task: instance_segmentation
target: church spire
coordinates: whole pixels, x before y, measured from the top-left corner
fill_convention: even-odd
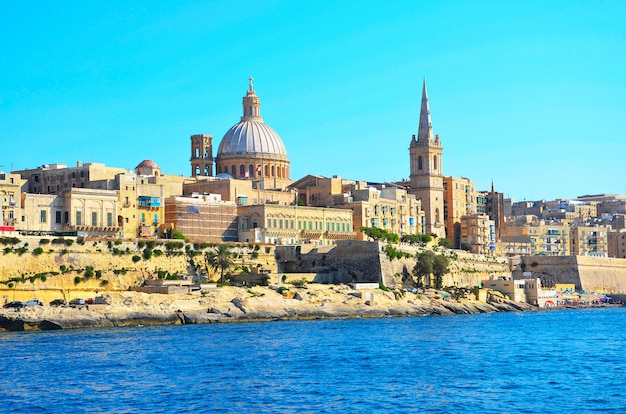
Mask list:
[[[260,121],[262,122],[262,118],[260,115],[260,98],[256,94],[254,90],[253,83],[253,78],[251,75],[249,78],[249,88],[246,92],[246,95],[243,99],[243,116],[241,117],[241,121],[251,120]]]
[[[434,140],[428,97],[426,83],[426,81],[424,77],[421,105],[419,124],[418,133],[418,137],[417,141],[421,144],[426,145]]]

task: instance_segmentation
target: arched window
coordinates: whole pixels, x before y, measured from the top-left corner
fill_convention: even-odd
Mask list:
[[[435,172],[439,171],[438,170],[438,159],[437,155],[434,155],[433,160],[434,173]]]
[[[271,176],[275,177],[276,175],[276,173],[275,166],[272,166],[271,169]]]
[[[204,168],[204,176],[211,176],[211,167],[208,165],[207,164]]]
[[[208,158],[206,159],[210,158],[209,148],[207,148],[209,147],[205,148],[204,158]]]
[[[418,159],[418,170],[422,170],[423,168],[423,161],[422,156],[419,156]]]
[[[440,218],[439,214],[440,216],[439,210],[440,209],[436,208],[435,213],[435,223],[439,223],[440,222]]]
[[[245,177],[245,167],[244,165],[240,165],[239,172],[240,177]]]
[[[248,176],[250,177],[254,177],[254,169],[253,165],[249,165],[248,170]]]
[[[267,165],[265,165],[265,176],[269,176],[269,166]]]
[[[199,158],[200,154],[200,150],[197,146],[195,149],[195,153],[194,158]]]
[[[200,175],[201,171],[200,170],[200,166],[195,166],[194,169],[194,176]]]
[[[236,177],[236,166],[232,165],[234,166],[231,166],[231,175],[234,177]]]

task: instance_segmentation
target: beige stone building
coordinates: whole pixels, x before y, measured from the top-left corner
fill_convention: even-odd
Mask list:
[[[249,242],[279,244],[284,245],[310,243],[321,245],[327,245],[334,244],[336,240],[354,239],[356,235],[352,226],[352,212],[344,209],[315,207],[293,206],[267,204],[259,205],[238,206],[239,224],[239,242]]]
[[[364,239],[360,227],[378,227],[399,235],[424,233],[426,228],[424,214],[419,203],[413,195],[409,194],[405,188],[392,183],[380,184],[367,183],[362,181],[348,180],[335,176],[331,178],[320,176],[309,175],[291,184],[290,188],[297,191],[299,203],[307,206],[328,207],[335,207],[352,211],[353,217],[353,227],[359,239]]]
[[[471,253],[487,255],[495,255],[495,225],[494,221],[490,219],[488,215],[483,213],[477,214],[466,215],[461,218],[460,228],[461,238],[461,242],[469,245]]]
[[[503,243],[512,242],[518,243],[523,242],[529,243],[531,248],[530,254],[534,255],[538,254],[552,256],[568,256],[571,254],[570,237],[570,227],[559,222],[547,223],[543,220],[537,220],[530,222],[509,222],[502,230],[502,236],[501,240]]]
[[[290,205],[296,203],[296,192],[287,188],[275,188],[271,186],[273,180],[269,180],[269,188],[265,186],[268,182],[263,179],[258,180],[236,179],[228,177],[203,177],[191,182],[186,182],[183,187],[183,195],[188,196],[197,195],[219,194],[222,200],[234,202],[239,205],[272,204]]]
[[[446,237],[452,241],[453,247],[457,249],[461,247],[461,225],[462,217],[469,215],[473,215],[477,213],[477,208],[478,194],[474,184],[469,178],[443,177],[444,197],[444,202],[443,215],[445,223],[446,233]]]
[[[17,225],[21,211],[21,205],[22,193],[26,186],[26,180],[22,179],[20,175],[11,173],[6,173],[0,170],[0,227],[14,227]]]
[[[583,226],[576,226],[571,229],[571,243],[572,255],[604,257],[608,257],[609,237],[609,228],[605,226],[595,226],[591,227]]]
[[[167,229],[166,237],[171,237],[174,231],[180,232],[186,237],[195,242],[207,242],[211,243],[234,242],[238,241],[237,208],[236,203],[229,201],[223,201],[219,195],[201,195],[192,197],[174,196],[165,199],[165,224]]]
[[[109,167],[99,163],[85,163],[77,162],[76,167],[69,167],[65,164],[46,164],[34,169],[29,169],[14,171],[13,174],[18,174],[27,181],[28,185],[26,192],[38,194],[59,194],[72,188],[86,188],[110,190],[116,175],[125,172],[124,168]]]

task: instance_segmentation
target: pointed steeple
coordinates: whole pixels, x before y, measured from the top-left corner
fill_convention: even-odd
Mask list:
[[[253,77],[249,77],[249,88],[246,93],[246,95],[243,99],[243,116],[241,117],[241,121],[249,120],[262,121],[262,117],[260,115],[260,98],[256,94],[253,87]]]
[[[422,145],[426,145],[434,140],[429,104],[426,83],[426,81],[424,77],[421,105],[419,124],[418,133],[418,137],[417,141]]]

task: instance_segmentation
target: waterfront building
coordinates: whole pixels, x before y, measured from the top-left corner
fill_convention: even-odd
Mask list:
[[[576,226],[571,229],[571,243],[572,255],[604,257],[608,257],[608,247],[609,243],[608,238],[609,228],[605,226]]]
[[[463,177],[459,178],[453,177],[443,177],[444,199],[443,216],[445,224],[446,237],[451,240],[454,248],[461,249],[461,225],[462,217],[469,215],[473,215],[477,213],[477,205],[478,195],[475,185],[470,179]]]
[[[65,164],[45,164],[34,169],[28,169],[13,171],[14,174],[18,174],[27,181],[27,192],[37,194],[59,194],[72,188],[86,188],[111,190],[111,183],[117,174],[124,173],[125,169],[106,166],[100,163],[85,163],[77,162],[76,167],[69,167]]]
[[[239,242],[249,242],[279,244],[299,244],[310,243],[318,245],[332,245],[338,240],[353,239],[357,236],[352,227],[352,212],[349,210],[334,208],[277,205],[273,204],[261,204],[257,205],[238,205],[239,225]]]
[[[190,197],[174,196],[165,199],[165,219],[166,237],[171,238],[175,230],[194,242],[206,242],[211,243],[234,242],[238,241],[237,208],[235,202],[222,200],[220,196],[215,194],[208,195],[195,195]]]
[[[20,175],[12,173],[6,173],[0,170],[0,227],[13,228],[17,225],[19,216],[21,209],[21,199],[26,186],[26,180],[22,179]]]
[[[425,215],[425,222],[426,232],[434,234],[441,238],[446,237],[446,232],[444,220],[444,193],[442,167],[442,159],[443,147],[438,135],[434,135],[432,125],[426,83],[424,79],[417,139],[414,134],[409,147],[410,161],[409,193],[415,195],[420,202]]]
[[[502,231],[501,241],[508,243],[529,243],[531,248],[530,254],[534,255],[539,254],[551,256],[568,256],[571,254],[570,245],[570,226],[559,222],[547,222],[544,220],[538,220],[532,216],[523,216],[527,219],[523,221],[509,221]]]
[[[408,194],[406,188],[392,183],[369,183],[362,181],[343,179],[338,176],[329,177],[308,175],[288,186],[297,192],[299,204],[307,206],[328,207],[334,207],[351,210],[353,215],[353,225],[357,239],[365,239],[360,227],[377,227],[399,235],[425,233],[426,229],[424,215],[419,202],[414,195]]]
[[[488,215],[483,213],[478,213],[474,214],[466,215],[461,218],[460,226],[461,246],[465,245],[469,247],[469,251],[476,254],[491,255],[495,255],[495,225],[494,221],[490,219]]]

